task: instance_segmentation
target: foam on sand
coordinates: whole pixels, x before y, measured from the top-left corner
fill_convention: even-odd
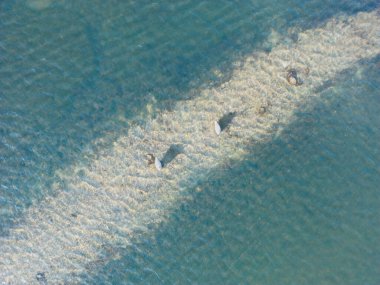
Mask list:
[[[302,32],[294,46],[281,45],[275,48],[269,54],[261,53],[251,55],[238,64],[229,81],[216,88],[202,90],[196,99],[178,103],[173,110],[164,112],[155,119],[147,121],[145,125],[132,128],[127,136],[120,137],[107,152],[103,153],[88,166],[75,165],[58,173],[67,186],[55,197],[50,197],[27,212],[22,223],[12,230],[9,236],[0,238],[0,280],[5,284],[37,284],[36,274],[43,271],[48,282],[54,284],[80,282],[79,276],[93,265],[106,262],[105,252],[115,244],[128,244],[131,240],[154,233],[154,227],[165,220],[189,187],[198,180],[206,177],[208,169],[220,166],[231,158],[239,159],[245,155],[248,143],[270,139],[279,130],[279,126],[289,124],[298,106],[317,95],[314,90],[343,70],[351,67],[360,60],[372,58],[380,53],[380,16],[378,11],[328,21],[323,27]],[[295,68],[303,82],[301,86],[291,86],[286,79],[286,67]],[[153,166],[147,167],[147,153],[155,155],[164,165],[160,172]],[[214,131],[214,121],[220,122],[222,130],[219,136]],[[174,145],[181,149],[176,155],[170,155],[169,148]],[[115,252],[109,259],[118,257]]]

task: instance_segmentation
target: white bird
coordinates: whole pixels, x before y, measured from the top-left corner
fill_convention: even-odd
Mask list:
[[[215,121],[214,124],[215,133],[218,135],[220,135],[221,131],[222,131],[221,127],[217,121]]]
[[[154,162],[156,169],[160,171],[162,168],[162,164],[160,160],[156,157],[155,156],[155,161]]]

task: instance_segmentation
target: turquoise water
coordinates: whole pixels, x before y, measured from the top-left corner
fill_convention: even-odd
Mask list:
[[[163,109],[171,109],[176,101],[193,99],[198,94],[194,90],[226,80],[235,60],[256,50],[270,51],[271,45],[266,40],[273,29],[285,36],[291,27],[299,30],[315,27],[332,17],[344,13],[353,14],[374,9],[377,1],[344,2],[328,1],[247,1],[171,2],[153,3],[149,1],[52,1],[49,7],[39,10],[33,9],[24,1],[3,1],[0,6],[0,235],[7,235],[7,231],[22,218],[23,211],[48,196],[56,194],[51,185],[59,182],[54,172],[66,166],[101,154],[102,149],[134,125],[154,116]],[[83,277],[84,283],[185,284],[379,284],[379,217],[380,199],[377,189],[380,184],[379,123],[379,60],[375,59],[340,75],[323,90],[316,90],[322,97],[298,114],[296,122],[289,125],[284,133],[269,143],[261,145],[252,144],[252,153],[241,162],[231,161],[230,165],[213,171],[208,181],[199,181],[200,192],[189,188],[189,201],[178,206],[168,223],[163,225],[152,238],[135,242],[133,246],[116,248],[119,256],[106,263],[87,267],[88,271]],[[227,75],[220,79],[213,70],[223,70]],[[148,113],[147,104],[153,105],[153,111]]]

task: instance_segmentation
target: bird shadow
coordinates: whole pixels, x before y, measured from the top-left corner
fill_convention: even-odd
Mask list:
[[[219,119],[218,123],[220,126],[222,131],[226,129],[231,123],[234,118],[235,116],[236,118],[237,112],[235,111],[233,112],[229,112],[225,114]]]
[[[183,145],[179,144],[175,144],[171,145],[165,154],[162,160],[163,167],[167,165],[176,158],[176,156],[184,152],[184,148]]]

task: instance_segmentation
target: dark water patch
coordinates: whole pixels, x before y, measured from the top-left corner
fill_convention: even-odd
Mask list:
[[[378,91],[380,86],[378,63],[377,59],[343,73],[336,78],[334,87],[324,90],[313,104],[301,108],[296,120],[284,130],[281,136],[268,143],[252,146],[250,154],[240,161],[231,161],[228,169],[218,169],[210,173],[208,180],[200,182],[192,191],[191,197],[180,204],[167,222],[157,226],[155,237],[132,241],[133,246],[118,249],[123,257],[111,261],[95,274],[84,276],[84,282],[110,284],[379,284],[380,243],[379,239],[380,195],[378,189],[380,182],[380,132],[378,127],[380,123],[380,104]]]

